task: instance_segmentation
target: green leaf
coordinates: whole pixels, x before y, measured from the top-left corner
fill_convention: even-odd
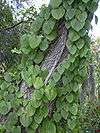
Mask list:
[[[67,1],[70,6],[74,1],[75,0],[67,0]]]
[[[33,116],[35,113],[36,109],[29,103],[28,104],[26,107],[25,112],[26,110],[26,115],[29,116]]]
[[[63,1],[63,6],[66,10],[67,11],[69,9],[71,9],[71,5],[70,7],[68,3],[66,0]]]
[[[36,130],[38,127],[38,125],[34,120],[30,126],[32,130]],[[29,131],[29,133],[30,133],[30,132]],[[32,133],[33,133],[33,132],[32,131]]]
[[[23,53],[25,54],[29,54],[31,50],[29,43],[29,41],[30,35],[28,34],[23,34],[25,35],[21,36],[20,42],[21,46],[20,48]]]
[[[65,25],[68,30],[71,26],[71,22],[70,21],[66,21],[65,24]]]
[[[60,72],[55,71],[57,72],[54,72],[52,76],[53,76],[54,81],[57,82],[60,80],[61,76],[59,73]]]
[[[74,129],[77,123],[76,124],[76,120],[74,120],[68,119],[68,126],[72,131]]]
[[[3,115],[5,115],[10,111],[11,107],[11,103],[10,102],[6,102],[2,100],[1,102],[0,100],[0,113]]]
[[[45,106],[41,108],[41,113],[45,119],[48,115],[49,111],[49,110],[47,106]]]
[[[43,88],[39,89],[34,90],[33,94],[33,98],[34,97],[38,100],[40,100],[43,96],[44,92]]]
[[[76,81],[74,84],[73,82],[72,88],[74,92],[77,92],[79,90],[79,86]]]
[[[31,27],[32,32],[37,33],[35,32],[39,31],[42,26],[44,19],[41,17],[39,16],[36,18],[37,19],[32,22],[32,27],[31,25],[32,29]]]
[[[10,85],[8,82],[4,81],[0,86],[1,91],[2,90],[6,90]]]
[[[43,114],[41,113],[41,109],[40,109],[35,113],[34,118],[35,122],[38,124],[40,124],[42,122],[43,118]]]
[[[40,11],[39,16],[45,19],[46,20],[48,20],[50,16],[51,10],[50,6],[48,6],[48,8],[45,6],[44,5],[41,9],[41,13]]]
[[[61,110],[61,114],[64,119],[67,120],[69,114],[68,113],[66,110]]]
[[[43,26],[43,30],[45,34],[49,34],[53,31],[55,24],[55,20],[52,18],[50,18],[50,19],[44,22]]]
[[[45,94],[49,101],[50,100],[51,101],[55,99],[57,95],[56,89],[49,86],[49,85],[47,86],[46,86],[45,90]]]
[[[68,47],[70,53],[73,55],[76,53],[77,49],[78,48],[74,45],[70,46],[72,47]]]
[[[15,127],[15,125],[12,130],[12,133],[21,133],[21,127],[19,126]]]
[[[41,63],[44,57],[43,52],[39,51],[38,51],[35,56],[34,61],[37,65],[38,64]]]
[[[6,120],[4,125],[6,130],[6,131],[11,132],[12,130],[12,129],[18,121],[18,118],[15,112],[10,112],[8,115],[7,120]]]
[[[97,10],[98,6],[98,2],[90,1],[91,2],[87,5],[87,9],[92,13],[93,13]],[[90,5],[91,5],[91,6],[90,7]]]
[[[65,15],[65,19],[68,20],[69,18],[69,20],[73,18],[75,15],[75,9],[68,9]]]
[[[36,79],[34,85],[35,88],[38,89],[42,87],[44,85],[41,77],[36,77]]]
[[[57,36],[57,34],[56,30],[53,30],[50,34],[46,35],[46,37],[49,41],[53,41]]]
[[[41,104],[41,101],[36,99],[33,95],[32,98],[30,102],[31,104],[34,108],[38,108]]]
[[[72,93],[71,93],[67,95],[66,98],[69,103],[72,103],[74,98]]]
[[[83,39],[79,39],[76,43],[77,46],[79,50],[82,49],[85,44],[84,40]]]
[[[46,119],[43,123],[41,128],[40,129],[40,133],[56,133],[56,127],[54,123],[54,122],[47,120]]]
[[[20,116],[20,121],[21,123],[24,127],[28,127],[32,122],[32,117],[26,116],[28,115],[22,114],[24,115]]]
[[[73,42],[79,39],[80,37],[78,33],[72,29],[70,29],[69,32],[69,39]]]
[[[56,9],[52,9],[51,13],[54,18],[58,20],[63,17],[65,13],[65,10],[62,6]]]
[[[81,0],[85,3],[87,3],[91,0]]]
[[[84,10],[84,12],[77,14],[77,16],[76,16],[79,21],[83,23],[84,23],[87,18],[87,14]]]
[[[76,104],[72,104],[74,105],[70,107],[70,111],[73,115],[77,115],[78,109],[78,105]]]
[[[64,72],[65,70],[65,67],[61,64],[59,64],[57,68],[57,70],[61,76]]]
[[[30,34],[29,40],[29,44],[32,49],[34,49],[39,46],[39,45],[41,42],[41,36],[31,35]]]
[[[50,0],[50,4],[52,8],[56,8],[59,7],[62,2],[62,0]]]
[[[4,78],[7,82],[11,82],[12,80],[12,78],[10,74],[6,72],[5,74],[4,72]]]
[[[45,51],[48,47],[49,42],[48,41],[47,39],[44,39],[40,45],[40,50]]]
[[[85,36],[87,32],[85,28],[84,28],[80,30],[79,33],[80,36],[83,37]]]
[[[70,66],[70,62],[68,60],[64,60],[62,64],[65,69],[68,69]]]
[[[80,22],[79,20],[75,19],[74,18],[71,22],[71,25],[74,30],[78,32],[79,31],[84,27],[85,23],[86,22]]]
[[[55,121],[55,122],[59,122],[61,119],[62,118],[60,113],[59,112],[55,112],[53,115],[53,117]]]

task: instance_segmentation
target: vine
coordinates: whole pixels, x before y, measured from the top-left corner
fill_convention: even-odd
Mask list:
[[[0,121],[0,129],[1,133],[5,132],[20,133],[21,131],[29,133],[71,133],[69,132],[76,133],[80,132],[80,125],[78,120],[79,112],[78,106],[79,104],[78,99],[80,91],[81,86],[85,79],[86,78],[88,62],[90,55],[90,39],[88,33],[91,27],[91,21],[94,13],[98,6],[98,0],[50,0],[50,3],[48,7],[43,7],[40,13],[33,22],[31,26],[31,31],[21,36],[19,49],[14,49],[13,51],[21,56],[21,59],[18,64],[13,66],[6,71],[1,78],[0,83]]]

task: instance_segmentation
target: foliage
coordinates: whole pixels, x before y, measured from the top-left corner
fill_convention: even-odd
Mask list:
[[[4,117],[6,114],[6,120],[1,121],[0,130],[1,133],[6,132],[12,132],[16,131],[20,132],[23,127],[27,133],[34,133],[38,132],[42,133],[65,133],[69,132],[76,133],[80,132],[79,117],[78,119],[79,113],[79,107],[78,98],[80,91],[80,87],[86,78],[88,62],[90,54],[90,39],[88,33],[90,26],[91,19],[89,18],[92,13],[92,16],[98,5],[98,1],[93,0],[92,2],[89,0],[70,0],[66,1],[58,0],[51,0],[49,6],[43,10],[42,8],[40,13],[33,22],[31,26],[31,30],[21,36],[20,42],[20,46],[15,50],[20,56],[19,64],[15,64],[11,66],[1,78],[0,83],[0,113]],[[68,32],[68,36],[66,42],[66,46],[69,50],[68,56],[61,62],[57,66],[55,70],[50,78],[48,83],[46,85],[44,82],[48,74],[46,71],[41,69],[41,65],[50,43],[58,38],[58,24],[62,21],[66,24],[66,29]],[[28,92],[21,92],[21,81],[26,83],[28,87],[26,88],[31,90],[30,98],[24,98],[24,94]],[[46,49],[43,42],[45,40]],[[45,11],[48,15],[46,17]],[[82,44],[79,44],[81,40]],[[34,30],[35,23],[36,26]]]
[[[86,100],[80,108],[80,115],[81,113],[80,117],[81,115],[80,120],[80,125],[83,132],[95,132],[95,131],[100,129],[100,106],[98,105],[100,105],[98,101],[95,102],[95,103],[88,98],[86,98]]]

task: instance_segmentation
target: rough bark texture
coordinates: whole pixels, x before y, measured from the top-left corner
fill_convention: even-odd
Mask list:
[[[66,26],[65,28],[64,22],[60,22],[60,23],[58,27],[58,35],[56,39],[51,43],[49,48],[48,49],[49,52],[48,52],[43,61],[41,65],[41,69],[47,69],[49,73],[48,74],[44,82],[46,84],[47,84],[49,79],[54,71],[57,65],[68,55],[68,51],[66,47],[67,31]],[[31,98],[30,88],[27,85],[23,80],[20,86],[20,89],[24,96],[22,97],[27,98]]]
[[[63,54],[65,47],[67,35],[67,31],[63,22],[60,26],[59,28],[58,26],[59,31],[58,32],[59,35],[55,42],[51,44],[51,48],[50,46],[49,51],[47,55],[44,60],[41,68],[43,69],[47,69],[49,73],[46,78],[44,83],[47,84],[48,81],[55,69],[57,65]]]
[[[87,96],[91,98],[91,100],[93,100],[94,101],[96,97],[95,96],[95,86],[94,73],[94,68],[93,64],[89,64],[87,78],[83,83],[82,86],[82,90],[80,96],[80,103],[83,103],[85,99]]]

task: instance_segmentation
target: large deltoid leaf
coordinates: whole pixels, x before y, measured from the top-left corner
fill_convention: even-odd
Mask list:
[[[62,0],[50,0],[50,4],[52,8],[56,8],[59,7],[62,2]]]
[[[58,20],[63,17],[65,13],[65,10],[62,6],[56,9],[53,9],[51,12],[53,17]]]
[[[43,30],[45,34],[49,34],[53,31],[55,24],[55,20],[52,18],[48,19],[50,20],[45,21],[45,23],[43,25]]]
[[[84,27],[85,23],[86,22],[82,22],[78,20],[76,18],[72,20],[71,23],[72,28],[78,32],[79,31]]]
[[[42,125],[40,131],[42,133],[57,133],[56,130],[56,126],[55,126],[54,122],[47,120],[45,120]]]
[[[29,44],[32,49],[34,49],[39,46],[39,45],[41,42],[41,36],[31,35],[30,34],[29,40]]]
[[[73,42],[79,39],[80,37],[78,33],[72,29],[70,29],[69,34],[69,39]]]
[[[45,94],[49,101],[50,100],[51,101],[55,99],[57,95],[57,93],[56,89],[51,87],[49,86],[50,85],[46,86],[45,90]]]
[[[22,47],[20,47],[22,52],[25,54],[29,54],[29,53],[31,50],[29,43],[29,39],[30,35],[28,34],[23,34],[25,35],[21,36],[20,42],[21,46]]]

